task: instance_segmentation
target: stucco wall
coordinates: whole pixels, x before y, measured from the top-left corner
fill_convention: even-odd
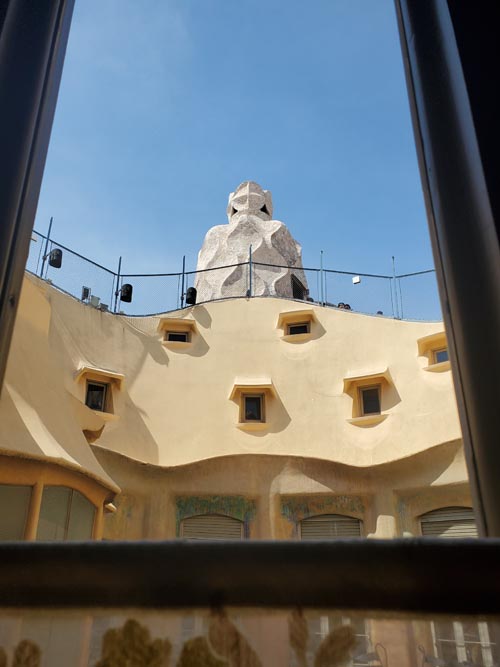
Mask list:
[[[114,412],[119,419],[107,423],[98,441],[99,445],[141,461],[164,466],[179,465],[216,456],[249,453],[307,456],[365,467],[403,458],[441,443],[460,438],[460,433],[450,372],[428,373],[423,370],[429,359],[418,356],[417,338],[442,330],[442,323],[405,322],[311,305],[317,320],[310,340],[297,343],[282,340],[283,330],[276,328],[280,312],[305,308],[303,303],[274,298],[234,299],[199,305],[168,316],[195,319],[197,330],[189,347],[168,349],[156,331],[160,317],[132,318],[116,316],[90,308],[52,288],[45,288],[52,312],[48,344],[63,372],[66,387],[80,403],[84,401],[85,384],[74,380],[75,369],[88,364],[126,375],[122,391],[113,391]],[[373,372],[388,367],[393,383],[382,398],[382,410],[390,416],[380,424],[365,428],[351,424],[353,398],[344,392],[343,381],[347,375]],[[258,432],[244,432],[237,427],[240,406],[229,398],[236,377],[250,379],[264,376],[272,380],[277,394],[267,405],[268,427]]]
[[[265,461],[267,457],[285,457],[292,469],[295,456],[316,467],[321,483],[301,482],[299,490],[287,490],[295,473],[277,477],[271,484],[285,484],[279,493],[320,493],[324,483],[326,493],[345,493],[331,486],[340,469],[361,469],[354,494],[369,493],[362,477],[389,463],[418,460],[427,481],[414,487],[465,482],[466,474],[460,446],[445,466],[434,467],[433,458],[443,443],[459,442],[460,434],[450,372],[426,373],[427,357],[418,356],[417,339],[444,330],[441,323],[405,322],[275,298],[235,299],[209,303],[168,314],[169,318],[187,318],[195,324],[191,345],[166,345],[157,329],[161,317],[133,318],[102,312],[85,305],[32,276],[26,277],[8,368],[6,389],[0,402],[0,449],[4,453],[54,462],[90,475],[113,492],[121,483],[121,467],[97,461],[89,444],[146,465],[150,481],[165,469],[213,460]],[[390,382],[383,387],[382,410],[388,417],[379,424],[361,427],[348,421],[353,417],[353,396],[344,392],[344,378],[387,370]],[[229,399],[236,382],[255,381],[270,380],[276,394],[266,396],[266,424],[257,432],[239,429],[239,398]],[[119,383],[112,381],[113,415],[94,412],[85,406],[85,380],[76,376],[83,366],[125,376]],[[262,487],[266,463],[233,468],[232,480],[226,466],[221,469],[218,482],[202,493],[239,495],[255,479],[254,489],[242,493],[271,498]],[[165,534],[164,529],[147,528],[148,517],[164,511],[165,497],[152,495],[139,485],[134,488],[133,504],[143,505],[141,526],[129,525],[130,536]],[[277,328],[280,313],[306,308],[312,312],[311,334],[306,340],[283,338],[283,328]],[[286,527],[270,529],[271,522],[261,535],[286,537]],[[385,527],[371,527],[368,532],[395,533],[392,518]],[[399,472],[388,481],[391,489],[398,489]],[[270,517],[278,511],[268,498]],[[334,469],[325,462],[341,466]]]
[[[425,512],[452,505],[471,506],[461,441],[454,441],[405,459],[367,469],[307,458],[253,454],[221,457],[176,467],[164,468],[140,463],[94,445],[95,455],[124,491],[116,500],[117,512],[105,516],[104,536],[109,539],[171,539],[179,536],[179,522],[182,518],[199,513],[219,513],[238,518],[246,523],[246,536],[252,539],[298,539],[298,521],[317,514],[336,513],[356,517],[363,522],[362,534],[369,537],[386,538],[420,533],[418,517]]]
[[[65,388],[68,365],[63,362],[67,350],[59,342],[64,325],[64,316],[52,307],[50,296],[51,288],[41,287],[30,278],[25,278],[9,356],[5,382],[0,400],[0,453],[34,460],[51,462],[91,477],[107,488],[111,497],[119,490],[117,486],[96,460],[82,432],[82,426],[73,408],[73,400]]]

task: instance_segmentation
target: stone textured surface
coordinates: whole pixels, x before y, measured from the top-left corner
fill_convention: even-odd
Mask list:
[[[245,181],[230,195],[227,210],[229,224],[215,226],[208,231],[198,257],[197,270],[205,272],[197,274],[194,284],[198,292],[198,302],[227,297],[245,296],[249,287],[249,266],[228,266],[248,261],[250,244],[252,248],[252,258],[254,263],[261,263],[294,268],[280,268],[259,266],[254,264],[252,274],[252,296],[270,296],[292,297],[292,274],[307,288],[307,282],[302,268],[301,247],[294,239],[284,223],[272,219],[273,210],[271,193],[252,181]],[[214,267],[228,267],[211,271],[205,271]]]

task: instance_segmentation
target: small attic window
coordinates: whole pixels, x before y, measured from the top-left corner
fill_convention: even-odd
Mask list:
[[[387,396],[388,391],[393,384],[393,381],[387,368],[376,372],[361,373],[355,372],[344,378],[344,393],[348,394],[353,399],[352,406],[352,418],[348,419],[349,423],[360,427],[373,426],[383,421],[388,417],[388,413],[383,411]]]
[[[182,348],[186,345],[193,343],[193,339],[196,339],[197,330],[196,321],[190,318],[181,318],[165,317],[160,319],[158,326],[158,331],[162,336],[163,345],[171,349]]]
[[[266,205],[265,204],[261,207],[260,211],[268,215],[270,215]]]
[[[418,351],[418,355],[427,358],[427,365],[423,367],[423,370],[434,372],[442,372],[450,369],[450,365],[446,334],[442,331],[417,339]]]
[[[81,383],[81,400],[89,408],[97,412],[103,413],[103,417],[106,421],[106,415],[112,415],[117,418],[114,414],[114,399],[117,393],[121,391],[125,380],[125,376],[119,372],[88,366],[81,366],[75,373],[75,380]]]
[[[242,430],[247,431],[264,430],[269,427],[268,421],[270,417],[268,413],[268,408],[272,410],[273,399],[277,397],[276,391],[270,378],[257,378],[253,379],[245,378],[236,378],[229,397],[233,401],[238,404],[239,412],[237,427]]]
[[[315,326],[317,322],[315,315],[311,308],[306,310],[300,310],[284,312],[280,313],[277,324],[277,328],[283,330],[283,334],[282,339],[286,341],[295,343],[309,340],[317,329],[315,331]]]

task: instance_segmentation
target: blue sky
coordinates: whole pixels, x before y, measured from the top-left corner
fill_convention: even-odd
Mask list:
[[[433,266],[415,151],[393,0],[315,0],[311,2],[270,0],[77,0],[35,227],[45,233],[50,216],[54,216],[53,237],[108,266],[115,267],[120,254],[127,272],[179,271],[183,253],[192,269],[207,229],[224,221],[228,193],[244,180],[255,180],[273,193],[274,217],[285,222],[303,247],[304,265],[318,266],[321,249],[329,268],[390,274],[393,254],[400,272],[418,271]]]

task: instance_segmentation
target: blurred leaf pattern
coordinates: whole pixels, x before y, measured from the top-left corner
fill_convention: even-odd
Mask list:
[[[248,641],[224,611],[217,610],[210,616],[207,636],[193,637],[184,642],[175,667],[263,667],[263,663]],[[169,639],[152,639],[149,629],[134,619],[128,619],[122,627],[107,630],[102,639],[101,657],[93,667],[170,667],[171,661],[172,645]],[[307,650],[309,639],[308,623],[301,610],[295,609],[288,618],[289,641],[299,667],[341,667],[351,659],[357,639],[351,625],[336,627],[324,638],[314,656],[313,665],[309,662]],[[11,663],[5,649],[0,646],[0,667],[42,667],[42,652],[37,644],[24,638],[14,649]]]

